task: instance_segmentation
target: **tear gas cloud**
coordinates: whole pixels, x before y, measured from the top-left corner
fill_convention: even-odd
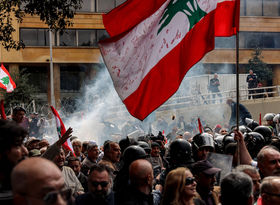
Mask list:
[[[197,123],[198,116],[206,126],[214,127],[217,124],[226,125],[229,119],[230,109],[225,105],[226,97],[234,97],[231,92],[231,96],[228,93],[222,94],[224,99],[221,104],[217,98],[215,104],[211,103],[212,98],[207,89],[209,81],[214,75],[204,74],[208,71],[200,61],[189,70],[176,94],[163,105],[155,111],[142,122],[136,119],[130,115],[121,101],[115,90],[110,76],[104,64],[95,77],[94,81],[90,84],[85,85],[83,94],[77,101],[78,109],[72,114],[63,119],[65,123],[66,127],[72,127],[74,131],[73,136],[76,136],[83,141],[86,140],[94,140],[100,145],[108,139],[118,140],[127,135],[136,136],[147,134],[151,132],[156,136],[159,130],[157,126],[157,120],[161,118],[165,120],[169,126],[165,131],[166,135],[173,127],[177,123],[179,116],[183,116],[186,123],[193,121]],[[235,75],[232,74],[232,66],[226,64],[215,69],[215,73],[218,73],[219,79],[221,84],[220,91],[235,89]],[[175,119],[171,118],[175,115]],[[59,113],[63,116],[63,113]]]

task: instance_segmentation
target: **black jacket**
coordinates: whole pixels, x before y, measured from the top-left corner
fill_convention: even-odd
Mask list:
[[[75,204],[78,205],[93,205],[91,204],[100,205],[113,205],[115,204],[114,197],[114,193],[112,192],[105,198],[107,199],[99,198],[98,198],[94,196],[90,193],[88,191],[88,193],[81,195],[76,198]]]

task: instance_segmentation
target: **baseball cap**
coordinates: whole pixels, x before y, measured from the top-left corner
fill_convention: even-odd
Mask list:
[[[198,173],[202,172],[207,175],[212,175],[217,173],[221,171],[221,169],[217,168],[216,168],[207,160],[203,160],[196,162],[193,167],[193,170],[194,174],[198,174]]]

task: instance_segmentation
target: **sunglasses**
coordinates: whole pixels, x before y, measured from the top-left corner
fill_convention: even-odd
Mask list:
[[[187,177],[185,181],[185,185],[187,185],[185,186],[193,184],[195,182],[195,178],[191,177]]]
[[[43,201],[46,202],[44,203],[48,205],[53,204],[55,204],[57,200],[58,195],[59,193],[61,197],[66,201],[67,201],[71,198],[72,194],[72,193],[71,189],[62,189],[64,190],[56,191],[52,191],[48,193],[44,196]]]
[[[91,181],[91,183],[94,187],[98,187],[98,185],[99,185],[104,188],[109,184],[109,182],[103,181],[99,182],[95,181]]]

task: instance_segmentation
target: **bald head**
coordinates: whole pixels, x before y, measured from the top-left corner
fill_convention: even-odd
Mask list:
[[[145,179],[152,177],[153,179],[153,170],[152,166],[150,162],[144,159],[140,159],[132,162],[129,168],[129,173],[130,179],[132,184],[139,186],[147,183]]]
[[[44,204],[43,198],[48,192],[52,191],[56,191],[60,190],[64,188],[64,180],[61,172],[57,166],[52,162],[43,158],[35,157],[24,160],[17,165],[13,170],[11,177],[13,191],[15,199],[20,197],[19,201],[28,201],[28,204]],[[35,199],[37,201],[31,201]],[[34,196],[30,197],[27,196]]]

